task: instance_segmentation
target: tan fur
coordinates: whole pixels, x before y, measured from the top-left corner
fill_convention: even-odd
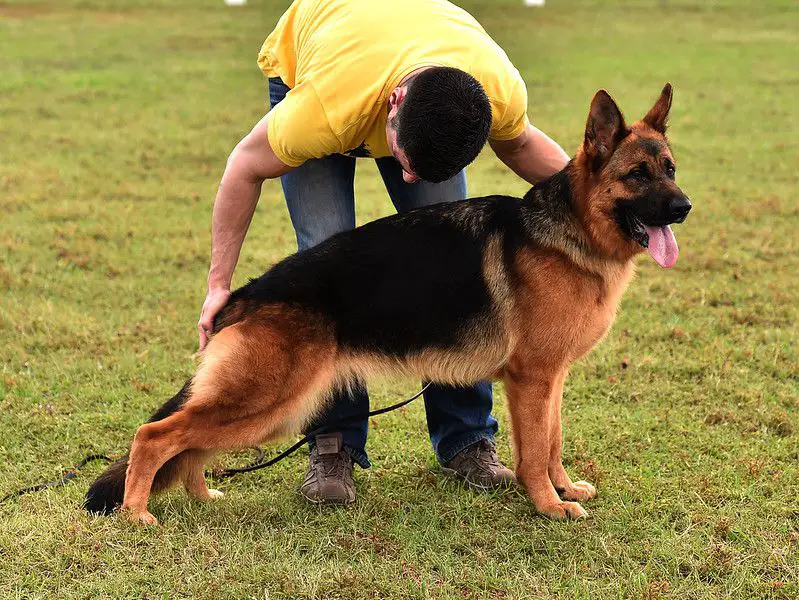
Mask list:
[[[320,408],[321,400],[330,390],[335,377],[335,349],[331,330],[316,316],[285,307],[267,307],[251,318],[223,330],[211,340],[192,387],[190,397],[180,410],[162,420],[144,425],[136,432],[130,454],[122,509],[134,520],[152,524],[156,520],[146,509],[153,478],[160,467],[173,457],[185,451],[216,450],[246,447],[298,430],[314,411]],[[199,490],[195,465],[186,469],[184,480],[195,494]]]
[[[622,141],[614,155],[599,134],[591,133],[573,161],[572,182],[578,226],[560,239],[554,236],[518,251],[511,265],[504,264],[501,234],[491,239],[484,250],[482,272],[492,299],[492,310],[463,327],[458,344],[446,350],[430,349],[401,358],[342,350],[336,346],[333,324],[307,310],[277,304],[265,306],[243,320],[223,329],[210,342],[192,385],[188,401],[176,413],[138,429],[130,454],[123,508],[137,522],[156,523],[146,508],[154,475],[160,467],[172,459],[189,493],[204,500],[214,496],[202,480],[202,463],[216,450],[245,447],[299,430],[321,409],[334,390],[373,378],[400,375],[460,386],[488,378],[504,380],[508,398],[517,475],[539,512],[554,518],[585,517],[585,510],[574,501],[591,499],[597,492],[588,482],[572,482],[562,465],[561,401],[568,366],[596,345],[612,326],[620,299],[634,272],[632,259],[642,249],[624,237],[612,217],[612,200],[621,193],[615,179],[621,171],[643,159],[634,151],[633,138]],[[667,102],[662,98],[646,118],[664,127],[670,95]],[[633,124],[631,136],[665,137],[644,121]],[[591,168],[592,162],[606,155],[613,158],[602,171]]]
[[[591,497],[568,479],[560,463],[560,396],[567,366],[592,348],[606,333],[614,319],[617,303],[633,272],[632,264],[607,264],[603,275],[582,269],[561,253],[529,249],[518,252],[514,274],[522,281],[521,292],[511,293],[498,251],[488,253],[485,268],[496,283],[491,287],[498,305],[491,318],[475,324],[462,334],[462,347],[446,351],[430,350],[403,358],[341,352],[335,347],[331,330],[321,319],[305,312],[273,305],[256,316],[222,330],[210,343],[192,386],[190,399],[179,413],[139,428],[132,447],[123,509],[141,522],[156,522],[146,509],[150,481],[159,467],[176,454],[204,449],[242,448],[297,431],[322,407],[330,392],[346,382],[401,375],[461,386],[502,374],[508,391],[517,453],[517,469],[539,510],[551,516],[581,516],[581,507],[558,501],[554,486],[539,484],[547,476],[571,498]],[[211,498],[200,483],[203,459],[190,461],[183,476],[188,492],[202,499]],[[545,458],[534,474],[526,451]],[[587,298],[589,302],[574,302],[574,298]]]

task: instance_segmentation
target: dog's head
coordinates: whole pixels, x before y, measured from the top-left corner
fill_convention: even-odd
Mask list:
[[[575,159],[583,178],[582,211],[584,224],[595,244],[608,254],[624,257],[646,250],[663,267],[671,267],[677,262],[678,246],[670,225],[684,221],[692,204],[675,182],[676,164],[666,137],[667,120],[672,100],[672,87],[667,83],[655,104],[643,119],[627,126],[620,110],[609,94],[603,90],[598,91],[592,101],[587,122],[584,141]]]

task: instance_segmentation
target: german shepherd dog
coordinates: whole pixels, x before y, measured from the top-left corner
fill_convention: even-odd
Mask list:
[[[516,472],[539,513],[558,519],[586,516],[580,503],[597,494],[590,482],[573,482],[562,465],[561,398],[568,367],[602,339],[614,320],[618,302],[634,272],[633,258],[645,250],[663,267],[672,267],[679,252],[669,224],[684,221],[692,205],[675,182],[675,161],[665,136],[673,89],[668,83],[646,117],[628,126],[612,97],[602,89],[592,99],[584,141],[565,169],[533,187],[523,198],[493,196],[437,205],[387,217],[337,235],[311,249],[292,255],[233,293],[216,320],[213,334],[194,376],[136,432],[128,457],[110,467],[89,489],[84,506],[91,512],[109,513],[118,506],[133,522],[158,523],[148,509],[149,494],[181,481],[189,495],[205,501],[223,495],[207,488],[202,467],[216,451],[250,446],[298,431],[321,409],[333,391],[376,376],[403,375],[458,386],[486,379],[504,380],[511,419]]]

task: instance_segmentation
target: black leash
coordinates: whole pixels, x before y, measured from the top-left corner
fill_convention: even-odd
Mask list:
[[[349,422],[382,414],[404,407],[419,397],[428,389],[432,382],[428,382],[421,390],[411,397],[391,406],[355,415],[315,429],[293,445],[268,461],[264,461],[264,451],[258,447],[254,448],[257,457],[251,464],[241,468],[217,469],[206,474],[218,480],[228,478],[237,474],[250,472],[271,466],[291,455],[316,436],[322,433],[333,430]],[[99,454],[92,454],[85,457],[81,462],[66,473],[60,480],[38,484],[20,489],[12,492],[0,499],[0,504],[25,494],[63,486],[76,477],[81,469],[90,462],[101,460],[108,462],[115,462],[112,458]]]
[[[63,486],[77,476],[79,471],[88,463],[98,460],[102,460],[106,462],[114,462],[114,460],[107,456],[98,454],[90,454],[83,459],[80,463],[65,473],[63,477],[59,480],[39,484],[23,488],[10,493],[3,497],[0,502],[3,503],[10,499],[29,493]]]
[[[251,464],[241,468],[219,469],[212,471],[209,475],[218,480],[228,478],[237,474],[250,472],[271,466],[292,454],[319,434],[334,430],[342,425],[359,419],[368,418],[395,410],[407,405],[422,395],[433,382],[428,382],[422,389],[413,396],[398,403],[384,408],[355,415],[315,429],[293,445],[268,461],[257,459]]]

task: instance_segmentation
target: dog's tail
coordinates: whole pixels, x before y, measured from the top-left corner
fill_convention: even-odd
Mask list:
[[[84,501],[84,507],[88,512],[108,515],[121,505],[124,497],[126,473],[128,464],[128,454],[112,465],[90,486]],[[164,490],[171,486],[179,478],[184,460],[195,451],[189,450],[181,453],[166,462],[157,472],[153,482],[152,491],[156,492]],[[147,422],[153,422],[161,420],[178,411],[188,399],[192,381],[190,378],[179,392],[156,411]]]

